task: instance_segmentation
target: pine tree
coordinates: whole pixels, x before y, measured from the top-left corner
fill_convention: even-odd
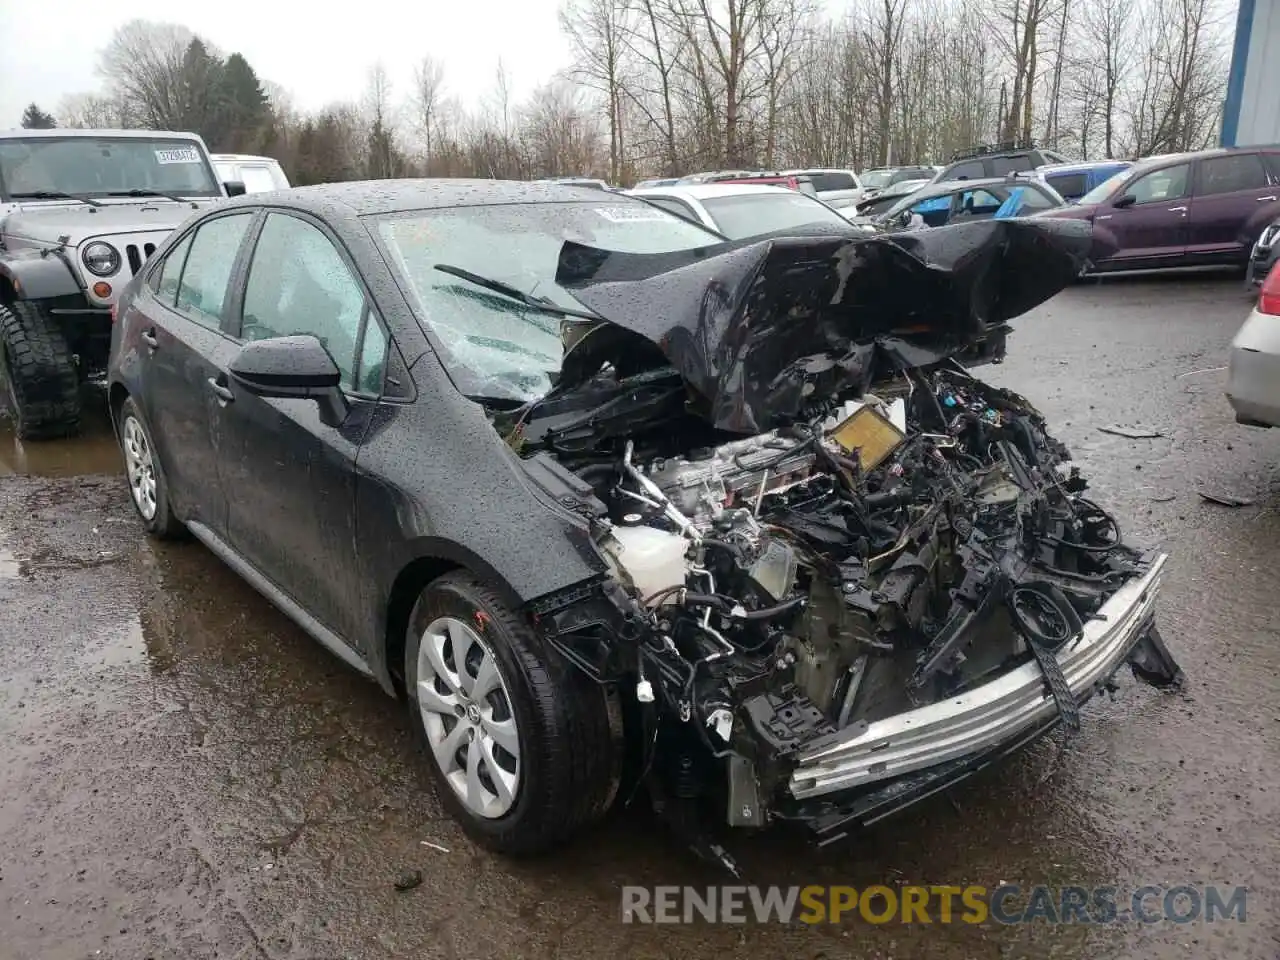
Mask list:
[[[241,54],[233,53],[226,59],[222,70],[219,95],[223,113],[223,122],[228,148],[236,153],[255,148],[265,127],[270,123],[269,101],[254,70]]]
[[[21,126],[26,129],[54,129],[57,125],[55,119],[52,115],[43,111],[36,103],[32,102],[24,110],[21,121]]]

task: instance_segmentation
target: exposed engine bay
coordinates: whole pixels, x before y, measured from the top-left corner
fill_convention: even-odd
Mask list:
[[[1078,727],[1079,706],[1055,658],[1118,589],[1144,571],[1144,555],[1123,543],[1117,520],[1085,495],[1087,484],[1028,400],[978,380],[951,355],[915,367],[905,364],[834,391],[800,389],[806,399],[785,413],[770,407],[770,429],[744,437],[707,412],[706,393],[692,388],[689,374],[637,340],[533,404],[494,417],[495,427],[531,466],[558,474],[612,575],[572,596],[552,598],[532,610],[548,641],[588,673],[633,698],[643,723],[646,776],[659,806],[683,808],[712,797],[730,826],[763,826],[773,818],[799,817],[785,787],[801,750],[840,733],[973,691],[1022,664],[1037,663],[1063,726]],[[1152,683],[1173,683],[1178,670],[1151,629],[1159,656],[1133,668]],[[828,367],[810,360],[804,368],[820,378]]]

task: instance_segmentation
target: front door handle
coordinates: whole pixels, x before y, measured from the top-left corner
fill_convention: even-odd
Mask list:
[[[1274,195],[1257,198],[1257,202],[1268,202],[1275,201],[1278,197]]]
[[[213,378],[208,378],[207,382],[221,405],[234,401],[235,397],[232,391],[226,385],[219,383],[217,379]]]
[[[1170,212],[1186,212],[1187,207],[1183,206],[1177,206],[1179,207],[1168,208]]]
[[[159,344],[157,338],[152,330],[141,332],[141,338],[146,345],[153,350],[158,348]]]

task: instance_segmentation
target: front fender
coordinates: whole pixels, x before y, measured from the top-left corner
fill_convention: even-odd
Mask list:
[[[33,250],[30,254],[22,253],[7,255],[0,259],[0,276],[8,280],[18,300],[43,300],[82,293],[82,288],[66,262],[56,254],[42,254]]]

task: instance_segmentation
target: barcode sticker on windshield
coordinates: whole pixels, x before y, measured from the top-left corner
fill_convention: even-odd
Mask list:
[[[612,222],[645,221],[659,221],[666,222],[677,218],[670,214],[656,208],[641,204],[635,206],[598,208],[594,208],[595,212],[604,218]]]
[[[201,163],[201,157],[198,151],[192,147],[185,147],[181,148],[159,149],[154,151],[156,159],[159,164],[178,164]]]

